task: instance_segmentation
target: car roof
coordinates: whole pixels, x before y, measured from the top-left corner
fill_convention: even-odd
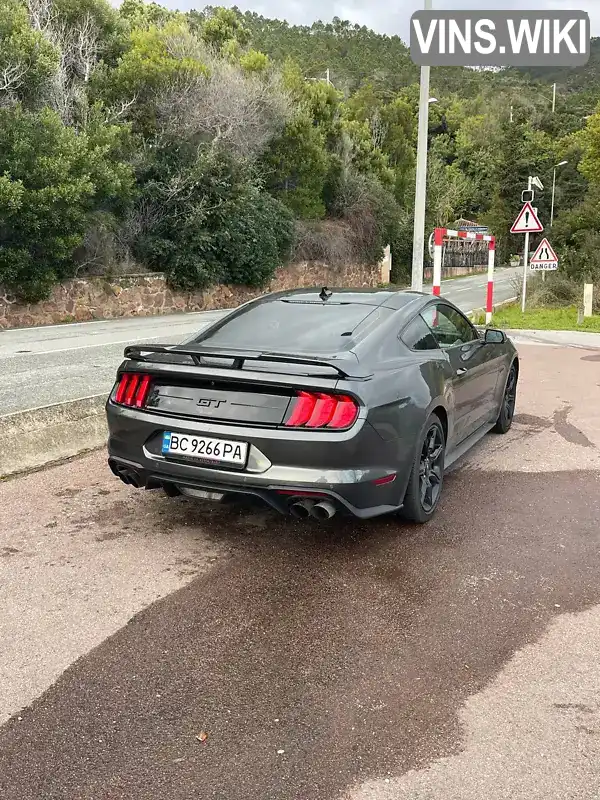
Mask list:
[[[326,358],[361,360],[368,350],[372,335],[387,335],[391,327],[397,327],[397,332],[432,302],[445,299],[428,293],[402,289],[366,287],[326,289],[322,287],[311,287],[269,293],[248,301],[201,330],[189,343],[206,350],[239,354],[247,350],[294,355],[311,355]],[[289,312],[278,306],[288,304]],[[331,313],[324,310],[328,307]]]
[[[425,304],[425,301],[431,299],[432,295],[411,290],[371,287],[351,288],[337,287],[333,288],[323,287],[308,287],[271,293],[252,300],[250,303],[262,303],[285,300],[290,302],[305,303],[336,302],[351,303],[376,307],[381,306],[397,310],[402,308],[411,310]],[[321,294],[325,290],[332,293],[326,301],[322,299]]]

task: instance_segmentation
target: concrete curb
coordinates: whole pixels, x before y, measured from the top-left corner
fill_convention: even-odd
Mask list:
[[[4,443],[0,455],[0,478],[37,468],[105,445],[107,440],[107,429],[105,411],[107,395],[102,394],[0,416],[0,440]]]
[[[600,349],[600,333],[591,331],[566,330],[562,331],[527,329],[505,329],[507,335],[524,343],[541,344],[558,347],[567,347],[591,350],[595,350]]]

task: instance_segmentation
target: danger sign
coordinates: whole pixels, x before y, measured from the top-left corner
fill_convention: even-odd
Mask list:
[[[538,247],[530,262],[530,266],[532,270],[554,270],[558,269],[558,264],[559,260],[557,255],[548,241],[545,237]]]
[[[516,220],[511,228],[511,233],[529,233],[542,232],[544,229],[537,215],[536,211],[529,201],[524,205]]]

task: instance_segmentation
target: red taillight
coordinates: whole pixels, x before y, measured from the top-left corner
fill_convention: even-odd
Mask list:
[[[328,427],[339,428],[343,428],[350,427],[355,421],[358,411],[358,406],[352,398],[344,396],[337,397],[337,404],[334,413]]]
[[[128,406],[132,406],[133,404],[135,393],[137,389],[140,378],[140,376],[136,374],[131,374],[125,393],[124,401],[123,399],[124,404]]]
[[[317,400],[312,414],[306,425],[308,427],[323,427],[329,424],[335,411],[337,404],[335,397],[321,393],[317,395]]]
[[[323,393],[313,393],[299,390],[295,399],[291,414],[285,425],[289,427],[295,427],[341,429],[349,428],[355,421],[358,414],[358,405],[354,399],[348,396]]]
[[[115,395],[115,403],[140,408],[144,406],[150,389],[151,379],[151,375],[140,375],[136,373],[124,373],[121,377]]]
[[[130,374],[126,373],[122,375],[118,385],[115,397],[115,402],[122,405],[129,380]]]
[[[141,379],[136,393],[134,402],[136,407],[140,408],[144,406],[146,401],[150,385],[151,379],[150,375],[144,375]]]
[[[310,419],[316,404],[317,399],[316,396],[304,391],[300,391],[295,401],[293,411],[286,425],[292,427],[298,427],[306,424]]]

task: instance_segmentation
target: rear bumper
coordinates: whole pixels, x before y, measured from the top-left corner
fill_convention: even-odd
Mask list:
[[[369,518],[392,512],[400,508],[413,459],[411,448],[397,440],[385,442],[366,421],[362,420],[360,428],[354,435],[347,432],[323,435],[319,432],[294,431],[290,437],[277,429],[261,430],[192,421],[184,421],[119,407],[109,402],[107,406],[109,465],[115,474],[141,488],[164,488],[168,491],[187,489],[198,489],[231,495],[242,494],[258,497],[280,512],[288,513],[291,502],[301,497],[317,495],[332,500],[338,509],[359,518]],[[250,442],[251,457],[247,470],[241,471],[163,457],[156,443],[164,430],[188,432]]]

